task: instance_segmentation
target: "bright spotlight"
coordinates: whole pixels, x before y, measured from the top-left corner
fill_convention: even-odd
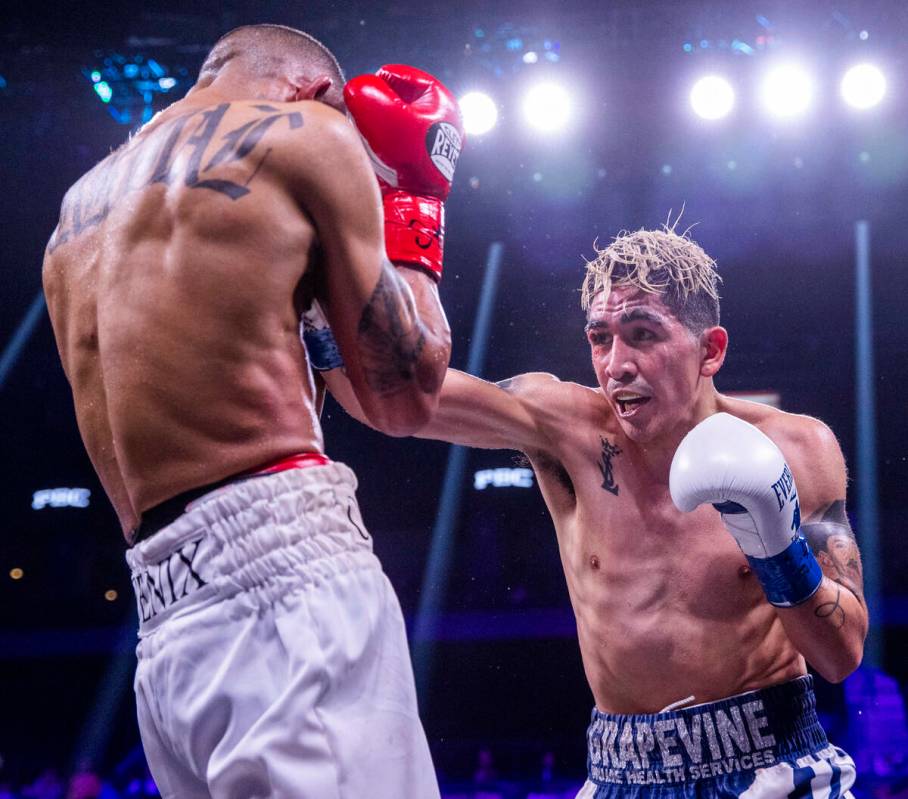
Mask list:
[[[470,92],[462,97],[458,102],[462,113],[466,133],[472,135],[481,135],[492,129],[497,122],[498,110],[493,100],[486,94],[479,92]]]
[[[714,120],[724,117],[732,110],[735,98],[733,89],[729,82],[720,76],[706,76],[697,81],[692,88],[690,95],[690,102],[695,113],[703,119]]]
[[[761,96],[764,107],[775,116],[788,118],[798,116],[809,108],[813,97],[813,82],[810,75],[802,68],[793,64],[776,67],[766,77],[762,87]]]
[[[840,88],[843,99],[852,107],[863,110],[877,105],[884,97],[886,90],[886,79],[882,72],[873,65],[864,63],[853,67],[846,72],[842,80]]]
[[[552,83],[543,83],[537,85],[528,91],[525,97],[523,105],[524,116],[529,124],[540,131],[551,132],[565,128],[570,114],[570,102],[567,92],[559,85]]]

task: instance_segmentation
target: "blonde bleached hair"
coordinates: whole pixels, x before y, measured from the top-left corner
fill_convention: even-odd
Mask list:
[[[588,310],[595,296],[604,291],[606,299],[613,287],[632,286],[644,292],[658,294],[681,322],[696,332],[719,323],[719,301],[717,263],[689,236],[690,228],[679,234],[676,229],[681,214],[674,222],[655,230],[621,231],[607,247],[599,249],[594,242],[596,257],[586,263],[586,274],[582,285],[581,304],[584,310]]]

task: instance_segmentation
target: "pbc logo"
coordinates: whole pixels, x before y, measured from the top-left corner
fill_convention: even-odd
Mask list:
[[[428,152],[433,163],[448,181],[452,181],[457,161],[460,155],[462,147],[462,138],[460,132],[451,124],[444,121],[431,125],[427,133],[426,144]]]

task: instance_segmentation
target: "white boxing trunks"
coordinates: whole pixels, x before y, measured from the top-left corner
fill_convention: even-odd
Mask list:
[[[374,553],[357,507],[355,475],[343,464],[329,464],[242,479],[199,497],[178,518],[126,552],[141,618],[135,680],[139,727],[151,771],[163,797],[343,799],[437,799],[439,791],[417,705],[404,624],[398,600]]]

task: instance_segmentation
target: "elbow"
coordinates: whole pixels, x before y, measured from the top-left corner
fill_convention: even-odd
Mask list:
[[[441,392],[448,366],[449,347],[435,347],[425,349],[423,358],[394,381],[388,381],[391,385],[382,393],[367,392],[361,404],[370,426],[387,435],[395,437],[405,437],[413,435],[427,426],[439,407]]]
[[[831,683],[840,683],[853,673],[860,666],[863,656],[863,640],[853,646],[844,647],[832,657],[821,663],[812,664],[818,673],[827,681]]]
[[[412,436],[428,424],[438,407],[438,394],[426,394],[422,392],[408,392],[408,395],[398,395],[370,413],[368,421],[371,427],[386,435],[394,437],[405,437]]]

